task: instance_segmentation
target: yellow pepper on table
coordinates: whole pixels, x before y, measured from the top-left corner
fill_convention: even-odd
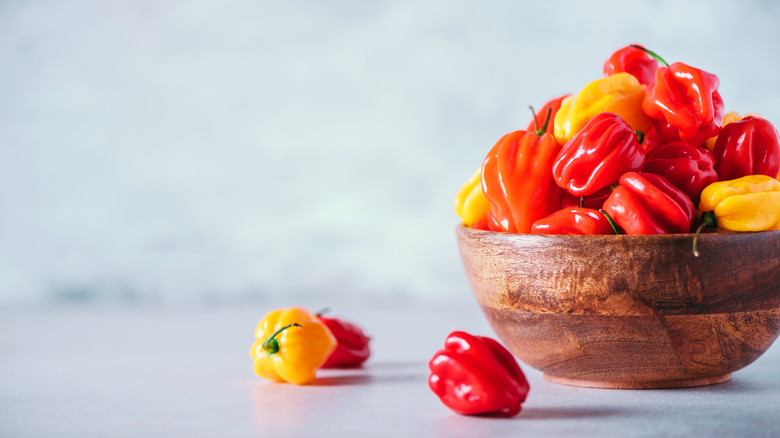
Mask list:
[[[459,191],[456,196],[454,202],[454,208],[456,213],[461,219],[463,225],[472,229],[475,223],[486,218],[491,209],[491,206],[482,189],[481,182],[481,167],[479,167]]]
[[[559,144],[563,145],[595,116],[601,113],[607,112],[619,115],[634,129],[646,133],[652,125],[652,120],[643,112],[642,103],[645,93],[645,85],[640,84],[634,76],[628,73],[622,72],[589,83],[576,95],[564,98],[554,120],[554,135]]]
[[[300,385],[310,383],[315,379],[317,369],[322,366],[337,346],[336,339],[326,326],[311,312],[301,307],[273,310],[262,318],[255,331],[256,340],[251,347],[250,355],[254,362],[254,372],[261,377],[280,382],[288,382]]]

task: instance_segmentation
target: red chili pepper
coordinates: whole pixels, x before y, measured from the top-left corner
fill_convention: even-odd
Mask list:
[[[766,175],[777,179],[780,168],[780,137],[776,128],[768,121],[760,117],[749,116],[727,124],[718,136],[713,151],[715,159],[715,168],[721,181],[731,180],[750,175]]]
[[[454,331],[446,338],[444,348],[436,353],[429,362],[430,371],[429,386],[446,406],[458,413],[466,415],[478,415],[513,416],[521,411],[521,405],[525,400],[529,391],[529,385],[522,371],[513,356],[500,344],[491,338],[471,335],[461,331]]]
[[[544,218],[538,220],[531,226],[530,234],[553,234],[576,235],[593,235],[618,234],[618,230],[603,213],[595,209],[576,207],[571,207],[560,210]]]
[[[605,202],[603,208],[620,227],[628,234],[652,234],[685,233],[690,231],[694,215],[694,207],[692,201],[682,192],[661,176],[649,173],[628,172],[620,177],[619,184]]]
[[[641,84],[650,85],[654,82],[656,70],[660,67],[658,61],[637,45],[629,45],[614,52],[605,62],[603,66],[603,72],[605,77],[621,72],[626,72],[634,76]]]
[[[321,316],[321,311],[318,316],[322,323],[329,329],[336,339],[337,343],[336,349],[331,354],[321,368],[349,368],[358,367],[369,358],[371,353],[369,345],[371,338],[365,334],[363,330],[356,324],[338,318]]]
[[[706,148],[694,146],[681,141],[676,141],[661,146],[648,153],[646,161],[642,171],[663,176],[671,184],[682,191],[693,201],[694,205],[698,205],[702,190],[708,185],[718,180],[718,175],[714,168],[715,161],[713,156]]]
[[[549,118],[550,121],[554,120],[557,113],[561,106],[561,101],[569,95],[565,95],[560,97],[554,98],[544,104],[534,116],[527,126],[526,131],[531,132],[539,131],[541,126],[548,126],[544,132],[549,134],[554,135],[554,123],[549,123],[545,124],[548,110],[551,111]]]
[[[571,194],[577,196],[586,196],[615,183],[623,173],[640,170],[644,164],[645,153],[635,132],[627,122],[618,115],[610,113],[601,113],[593,118],[575,135],[564,145],[556,158],[552,169],[553,177],[558,185]]]
[[[534,221],[551,213],[560,208],[562,191],[554,182],[552,176],[552,164],[560,149],[554,137],[546,131],[551,110],[549,110],[546,124],[536,133],[520,130],[505,135],[494,146],[483,161],[482,170],[482,189],[491,205],[491,213],[488,217],[490,228],[494,231],[527,233]]]
[[[670,65],[651,51],[641,48],[659,61],[663,66],[657,70],[654,85],[648,89],[642,104],[643,111],[651,118],[668,123],[668,125],[678,131],[680,140],[698,146],[702,144],[709,138],[716,135],[720,132],[724,111],[723,101],[718,91],[719,78],[715,75],[679,62]]]
[[[561,208],[565,208],[580,207],[598,210],[602,208],[604,201],[608,198],[614,186],[609,186],[599,190],[591,195],[578,197],[565,192],[563,196]]]

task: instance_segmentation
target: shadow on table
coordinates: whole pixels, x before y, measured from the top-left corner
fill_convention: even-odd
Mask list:
[[[428,371],[425,366],[415,362],[408,363],[385,363],[369,364],[365,367],[350,369],[326,369],[320,370],[316,380],[309,385],[314,386],[333,386],[354,385],[382,383],[398,383],[419,381],[425,383],[428,377]]]
[[[588,418],[607,417],[626,414],[626,410],[598,407],[524,407],[522,411],[515,419],[524,421],[533,420],[575,419],[580,418]]]

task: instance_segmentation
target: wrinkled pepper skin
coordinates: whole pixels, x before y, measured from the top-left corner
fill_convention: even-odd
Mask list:
[[[597,210],[601,209],[605,200],[608,198],[611,193],[613,186],[608,186],[588,196],[574,196],[565,191],[562,201],[561,208],[582,207]]]
[[[709,138],[716,135],[720,132],[724,111],[724,103],[718,91],[719,78],[715,75],[679,62],[667,66],[662,66],[656,72],[656,76],[653,86],[648,89],[642,104],[645,113],[652,118],[666,123],[677,131],[681,140],[699,147]],[[665,140],[673,140],[667,136]]]
[[[737,179],[717,182],[706,187],[702,192],[699,210],[705,215],[709,213],[715,216],[718,228],[731,231],[760,231],[780,229],[780,180],[764,175],[749,175]]]
[[[607,112],[619,115],[635,130],[646,132],[652,124],[652,120],[643,112],[642,103],[645,93],[645,87],[635,77],[628,73],[617,73],[609,77],[593,81],[586,85],[577,95],[564,98],[554,120],[554,126],[555,138],[560,144],[564,144],[577,133],[593,118],[601,113]]]
[[[776,128],[768,121],[760,117],[749,116],[727,124],[718,136],[714,146],[713,153],[715,160],[715,168],[721,181],[731,180],[750,175],[766,175],[777,179],[780,169],[780,137]]]
[[[694,207],[692,201],[682,192],[661,176],[649,173],[628,172],[620,177],[619,186],[615,188],[610,196],[605,202],[603,208],[620,227],[628,234],[652,234],[685,233],[690,232],[694,214]]]
[[[517,233],[528,233],[533,222],[559,209],[563,192],[554,182],[552,176],[552,164],[560,149],[552,135],[545,133],[541,135],[521,130],[506,135],[499,140],[484,159],[482,167],[482,188],[485,195],[490,202],[491,210],[489,217],[491,224],[490,229],[494,231]]]
[[[684,193],[693,201],[694,205],[698,205],[701,192],[705,187],[718,180],[718,175],[714,168],[715,161],[713,156],[706,148],[694,146],[681,141],[675,141],[657,148],[648,153],[645,164],[642,171],[663,176],[669,182]]]
[[[461,219],[462,224],[467,227],[472,228],[480,221],[485,221],[490,210],[490,203],[483,193],[481,183],[481,166],[472,175],[459,191],[456,196],[454,202],[454,209],[456,213]]]
[[[521,369],[512,355],[500,344],[491,338],[476,336],[460,331],[454,331],[446,338],[444,348],[436,353],[429,362],[430,374],[428,382],[431,389],[447,407],[460,414],[467,415],[489,415],[507,417],[513,416],[519,413],[529,391],[529,385]]]
[[[727,112],[723,117],[722,128],[728,124],[743,118],[739,113],[735,112]],[[713,152],[716,141],[718,136],[714,136],[709,138],[706,142],[706,146],[709,151]],[[752,116],[757,117],[762,117],[758,114],[752,113],[747,113],[744,117]]]
[[[555,117],[561,106],[563,100],[570,95],[565,95],[560,97],[554,98],[547,102],[535,113],[535,117],[531,119],[526,129],[529,132],[536,132],[544,125],[547,118],[548,111],[550,111],[549,121],[550,120],[554,121]],[[548,123],[545,132],[554,136],[554,123]]]
[[[370,343],[371,338],[365,334],[361,327],[351,322],[339,318],[333,317],[319,316],[319,318],[331,332],[337,340],[337,347],[322,366],[322,368],[352,368],[359,367],[371,356]]]
[[[629,124],[618,115],[610,113],[601,113],[592,118],[582,129],[564,145],[556,158],[552,169],[553,177],[558,186],[575,196],[586,196],[615,183],[623,173],[640,170],[645,162],[645,151],[637,139],[637,135]]]
[[[585,235],[602,235],[615,234],[615,231],[605,216],[597,210],[588,208],[574,207],[570,207],[558,211],[546,217],[536,221],[531,228],[530,234]]]
[[[624,72],[628,73],[635,77],[641,85],[652,85],[655,79],[656,70],[660,67],[658,61],[646,52],[636,47],[629,45],[614,52],[605,62],[603,66],[604,77],[608,77],[617,73]]]
[[[302,385],[312,382],[316,377],[316,370],[321,367],[336,348],[337,341],[326,326],[312,313],[301,307],[273,310],[262,318],[255,331],[256,340],[251,347],[250,355],[254,362],[254,371],[258,376],[279,382],[286,382]]]

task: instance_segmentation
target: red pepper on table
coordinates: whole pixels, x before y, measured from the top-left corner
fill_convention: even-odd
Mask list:
[[[436,353],[429,362],[430,371],[429,386],[445,405],[458,413],[466,415],[478,415],[513,416],[521,411],[521,405],[525,400],[529,391],[529,385],[522,371],[513,356],[500,344],[491,338],[471,335],[461,331],[454,331],[446,338],[444,348]]]
[[[658,61],[637,45],[629,45],[614,52],[605,62],[603,66],[603,71],[605,78],[616,73],[625,72],[634,76],[641,84],[650,85],[654,82],[656,70],[660,67]]]
[[[706,148],[694,146],[681,141],[668,143],[649,152],[642,171],[663,176],[667,181],[682,191],[693,201],[694,205],[698,205],[702,190],[710,184],[718,180],[718,175],[714,168],[715,161],[713,156]]]
[[[482,190],[492,206],[488,218],[490,230],[515,233],[527,233],[534,221],[551,213],[560,208],[562,191],[554,182],[552,176],[552,164],[559,151],[560,147],[553,136],[546,132],[552,110],[548,110],[547,122],[535,133],[522,130],[515,131],[502,137],[489,152],[483,162],[482,169]]]
[[[570,95],[565,95],[560,97],[554,98],[545,103],[534,116],[527,126],[526,131],[531,132],[535,132],[540,130],[540,126],[548,126],[544,132],[554,135],[554,123],[548,123],[545,125],[545,120],[548,110],[551,111],[549,118],[550,121],[554,120],[557,113],[561,106],[562,100]]]
[[[730,123],[724,126],[715,143],[713,153],[715,160],[715,168],[721,181],[731,180],[750,175],[766,175],[777,179],[780,171],[780,137],[776,128],[768,121],[760,117],[749,116]]]
[[[668,124],[677,131],[681,140],[699,147],[709,138],[716,135],[720,132],[724,111],[723,101],[718,91],[719,78],[715,75],[679,62],[670,65],[656,54],[643,48],[664,66],[657,69],[654,84],[647,91],[641,107],[649,117]]]
[[[605,202],[603,208],[617,224],[628,234],[652,234],[685,233],[690,232],[691,226],[694,216],[694,206],[692,201],[682,192],[661,176],[649,173],[628,172],[620,177],[619,184]]]
[[[590,195],[610,185],[615,184],[623,173],[640,170],[645,163],[645,153],[637,134],[626,121],[616,114],[602,112],[593,118],[575,135],[564,145],[555,160],[552,170],[553,176],[557,184],[571,194],[577,196],[585,196]]]
[[[578,207],[570,207],[558,211],[544,218],[538,220],[531,226],[530,234],[554,234],[577,235],[595,235],[618,234],[618,230],[613,225],[603,212],[594,209]]]
[[[321,322],[329,329],[336,339],[337,343],[336,349],[331,354],[321,368],[349,368],[358,367],[369,358],[371,353],[369,345],[371,338],[365,334],[363,330],[357,325],[353,323],[339,318],[322,316],[322,312],[316,314]]]

